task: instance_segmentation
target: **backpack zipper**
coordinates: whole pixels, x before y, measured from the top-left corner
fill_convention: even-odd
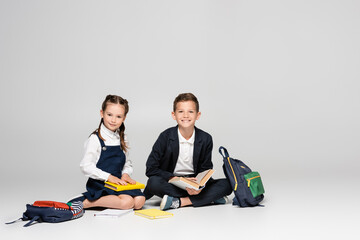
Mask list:
[[[237,181],[233,168],[230,162],[229,156],[228,158],[227,158],[233,174],[234,175],[235,183],[234,191],[238,190],[237,189],[238,182]]]
[[[250,187],[250,182],[252,179],[259,178],[261,176],[257,176],[247,179],[248,183],[248,187]]]

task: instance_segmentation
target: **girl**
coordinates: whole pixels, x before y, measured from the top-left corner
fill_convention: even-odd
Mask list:
[[[82,199],[84,208],[98,207],[102,207],[118,209],[141,209],[145,202],[145,198],[143,194],[140,190],[130,190],[117,192],[104,187],[104,182],[107,181],[117,184],[125,185],[137,182],[130,177],[133,170],[132,163],[128,157],[128,144],[124,133],[125,129],[124,122],[129,109],[127,100],[115,95],[107,95],[100,110],[101,120],[98,128],[89,137],[85,144],[85,154],[80,164],[81,171],[89,178],[86,185],[87,192],[83,193]]]

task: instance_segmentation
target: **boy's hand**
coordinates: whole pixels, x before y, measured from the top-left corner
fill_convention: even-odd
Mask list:
[[[201,189],[197,190],[190,188],[186,188],[186,192],[187,191],[189,195],[197,195],[203,190]]]
[[[200,193],[202,189],[197,190],[190,188],[186,188],[186,192],[187,191],[189,195],[198,195]],[[186,179],[188,180],[196,183],[197,179],[198,178],[192,177],[187,177]]]
[[[131,178],[128,174],[124,173],[121,178],[121,180],[122,180],[128,183],[132,184],[136,184],[136,181]]]
[[[109,176],[107,181],[115,184],[123,185],[127,185],[127,182],[118,178],[118,177],[111,175]]]
[[[186,179],[188,180],[196,183],[197,179],[198,178],[192,177],[187,177]]]

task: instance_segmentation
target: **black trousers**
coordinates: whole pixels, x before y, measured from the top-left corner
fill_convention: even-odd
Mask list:
[[[231,194],[232,190],[230,185],[227,179],[209,179],[206,185],[198,195],[189,195],[186,191],[179,188],[169,183],[164,179],[158,176],[153,176],[148,179],[146,187],[144,191],[146,199],[148,199],[155,195],[162,198],[165,194],[170,196],[179,198],[184,197],[189,197],[194,207],[197,207],[207,205],[216,200],[220,199],[220,198]]]

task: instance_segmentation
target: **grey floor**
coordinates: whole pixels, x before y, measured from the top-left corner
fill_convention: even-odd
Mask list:
[[[67,222],[56,224],[43,223],[34,225],[28,228],[22,228],[23,223],[19,222],[12,225],[7,225],[3,223],[18,218],[25,209],[26,196],[12,193],[2,197],[1,210],[1,236],[12,237],[19,239],[64,239],[77,237],[81,239],[184,239],[192,238],[221,239],[232,237],[239,239],[359,239],[360,235],[358,230],[360,223],[358,216],[360,212],[360,195],[356,187],[359,182],[360,178],[356,176],[342,177],[341,181],[330,174],[326,176],[293,177],[289,176],[280,181],[268,179],[265,183],[266,195],[264,202],[265,207],[247,208],[238,208],[229,203],[225,205],[211,206],[198,208],[188,207],[170,211],[175,215],[171,218],[151,220],[134,215],[132,212],[121,217],[94,217],[95,210],[87,211],[82,218]],[[155,197],[146,202],[145,208],[158,208],[160,199]],[[46,196],[39,187],[33,194],[39,196]],[[7,186],[3,188],[9,193],[14,192]]]

